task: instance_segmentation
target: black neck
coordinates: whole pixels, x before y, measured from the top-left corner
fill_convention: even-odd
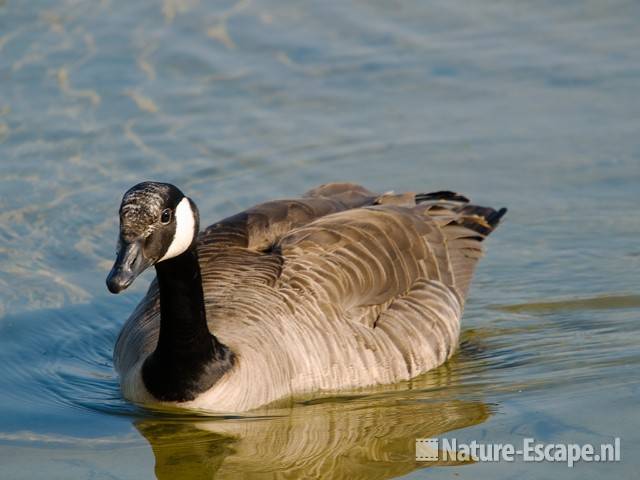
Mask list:
[[[202,284],[199,264],[195,245],[182,254],[156,264],[156,270],[160,294],[160,329],[157,347],[145,362],[142,373],[145,385],[152,395],[161,401],[185,401],[192,400],[200,393],[210,388],[233,364],[233,356],[229,349],[218,341],[210,332],[207,325]]]

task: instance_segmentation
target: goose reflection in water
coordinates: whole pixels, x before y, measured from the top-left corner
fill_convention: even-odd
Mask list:
[[[447,432],[483,423],[491,414],[489,406],[482,402],[450,398],[457,371],[455,356],[452,362],[407,384],[395,386],[396,391],[372,391],[357,395],[325,398],[265,412],[264,416],[188,420],[153,418],[136,421],[136,427],[149,442],[155,456],[155,474],[160,479],[295,478],[370,479],[393,478],[428,466],[460,464],[464,462],[416,462],[415,457],[415,439],[439,436]]]

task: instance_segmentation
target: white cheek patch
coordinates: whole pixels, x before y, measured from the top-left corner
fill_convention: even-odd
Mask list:
[[[178,205],[175,211],[175,233],[172,241],[164,256],[158,262],[169,259],[181,254],[188,249],[192,242],[195,232],[195,222],[193,213],[188,199],[185,196]]]

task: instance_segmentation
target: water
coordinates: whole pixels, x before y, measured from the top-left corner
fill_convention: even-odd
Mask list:
[[[0,2],[0,478],[205,478],[278,477],[371,478],[575,478],[632,477],[638,471],[640,366],[640,246],[639,242],[640,126],[640,7],[636,1],[588,1],[310,2],[165,0],[41,1]],[[382,191],[454,189],[482,204],[510,207],[506,221],[491,239],[470,293],[459,352],[448,364],[408,384],[299,402],[287,408],[228,418],[210,418],[136,409],[120,397],[110,355],[118,331],[147,286],[151,271],[122,296],[109,296],[103,282],[114,256],[119,199],[126,188],[145,178],[175,182],[196,200],[207,224],[260,201],[298,194],[323,181],[352,180]],[[622,462],[613,464],[492,463],[451,465],[414,463],[414,438],[433,437],[519,444],[525,436],[547,442],[604,443],[621,436]]]

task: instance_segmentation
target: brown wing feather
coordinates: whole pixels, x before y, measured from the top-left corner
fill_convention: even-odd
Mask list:
[[[263,203],[209,226],[200,236],[199,243],[203,253],[207,254],[207,247],[218,249],[236,246],[256,250],[266,250],[273,246],[280,238],[291,230],[304,225],[318,218],[341,211],[373,204],[378,195],[369,191],[358,185],[344,183],[342,184],[327,184],[311,190],[305,194],[303,198],[278,200]]]
[[[399,206],[393,203],[348,210],[323,217],[293,230],[281,239],[278,245],[285,259],[282,273],[278,281],[279,286],[294,285],[303,290],[311,289],[313,294],[323,297],[330,303],[342,305],[345,310],[356,310],[362,307],[388,305],[398,297],[405,294],[420,280],[438,281],[455,292],[462,307],[475,265],[482,254],[481,240],[497,225],[496,211],[459,202],[436,202],[411,207]],[[299,282],[301,270],[314,278],[314,282]],[[494,219],[492,226],[486,218]]]

